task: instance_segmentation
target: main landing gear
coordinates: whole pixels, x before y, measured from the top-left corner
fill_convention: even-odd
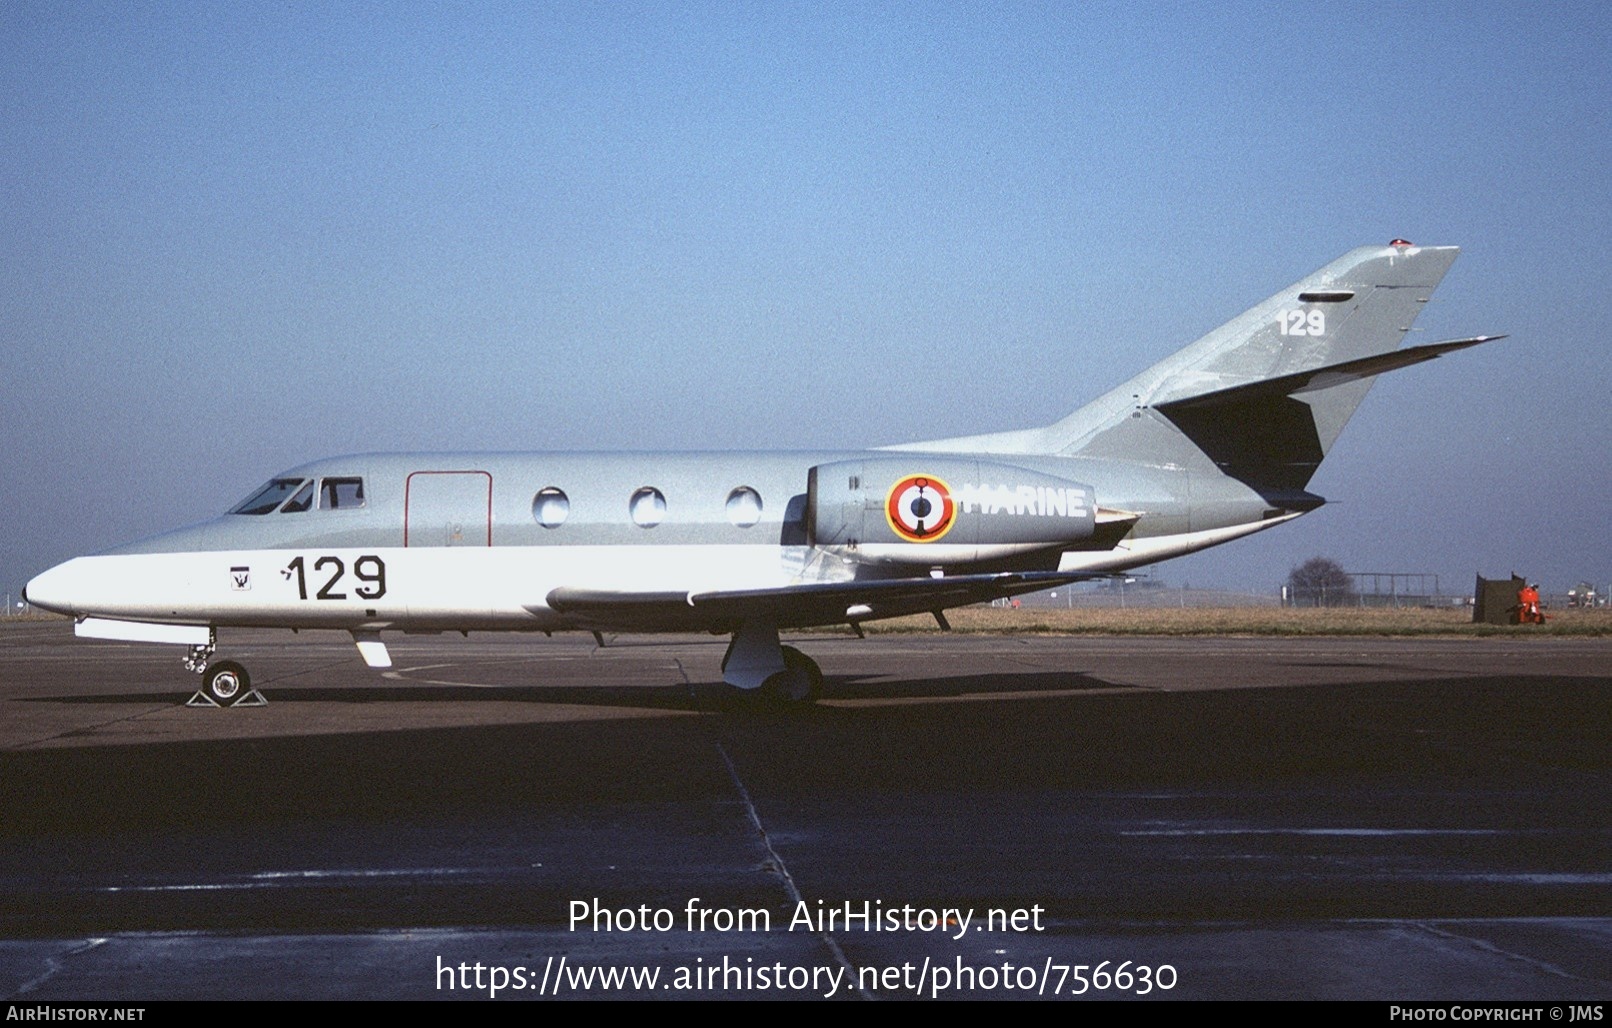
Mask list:
[[[808,703],[817,700],[822,694],[824,678],[820,668],[815,661],[794,647],[780,645],[776,624],[752,620],[744,623],[734,635],[722,662],[723,680],[729,684],[743,690],[756,690],[761,697],[778,703]]]
[[[227,660],[209,664],[207,659],[216,651],[216,634],[210,631],[208,644],[192,646],[184,662],[186,669],[202,675],[202,687],[186,702],[189,707],[253,707],[266,705],[267,701],[260,693],[251,687],[250,677],[243,664]]]

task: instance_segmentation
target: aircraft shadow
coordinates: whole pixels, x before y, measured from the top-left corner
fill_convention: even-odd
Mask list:
[[[829,679],[825,684],[823,699],[880,699],[951,698],[963,696],[988,696],[996,694],[1079,692],[1137,688],[1109,682],[1080,672],[1016,672],[998,674],[968,675],[942,679],[927,678],[922,680],[892,679],[885,676],[846,676]]]
[[[777,703],[720,682],[634,686],[596,686],[389,684],[345,686],[300,686],[276,689],[273,680],[256,685],[272,703],[375,704],[455,703],[460,704],[513,703],[676,710],[788,710],[795,705]],[[1019,672],[905,680],[876,676],[838,676],[825,678],[822,701],[876,699],[907,700],[1045,693],[1050,694],[1138,688],[1120,685],[1077,672]],[[34,696],[17,702],[86,705],[182,704],[191,693],[144,691],[88,695]],[[796,712],[810,712],[810,705],[800,705]]]

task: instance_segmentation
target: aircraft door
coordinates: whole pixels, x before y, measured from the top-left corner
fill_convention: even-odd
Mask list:
[[[405,495],[404,542],[405,547],[492,546],[492,476],[487,472],[478,470],[430,471],[411,472],[406,479]]]

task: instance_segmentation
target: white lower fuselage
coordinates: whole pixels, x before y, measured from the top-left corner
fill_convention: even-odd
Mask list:
[[[359,629],[420,631],[501,630],[555,631],[583,627],[574,618],[550,608],[546,599],[554,589],[582,585],[600,591],[701,593],[786,587],[799,582],[800,559],[777,545],[709,545],[532,547],[324,548],[120,554],[76,558],[44,573],[28,585],[31,603],[81,617],[173,624],[251,627]],[[1062,553],[1056,570],[1100,574],[1148,564],[1238,538],[1297,515],[1250,524],[1123,542],[1113,550]]]

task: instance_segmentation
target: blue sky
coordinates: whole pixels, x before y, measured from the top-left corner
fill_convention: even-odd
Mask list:
[[[1555,589],[1611,579],[1607,313],[1612,252],[1612,10],[1597,4],[102,4],[12,2],[0,9],[0,589],[13,590],[54,562],[216,514],[277,470],[317,457],[362,450],[856,447],[1048,423],[1353,246],[1399,238],[1465,248],[1412,341],[1504,332],[1512,338],[1383,378],[1311,486],[1335,503],[1291,526],[1158,568],[1167,582],[1266,590],[1317,553],[1357,570],[1438,572],[1451,591],[1514,569]]]

